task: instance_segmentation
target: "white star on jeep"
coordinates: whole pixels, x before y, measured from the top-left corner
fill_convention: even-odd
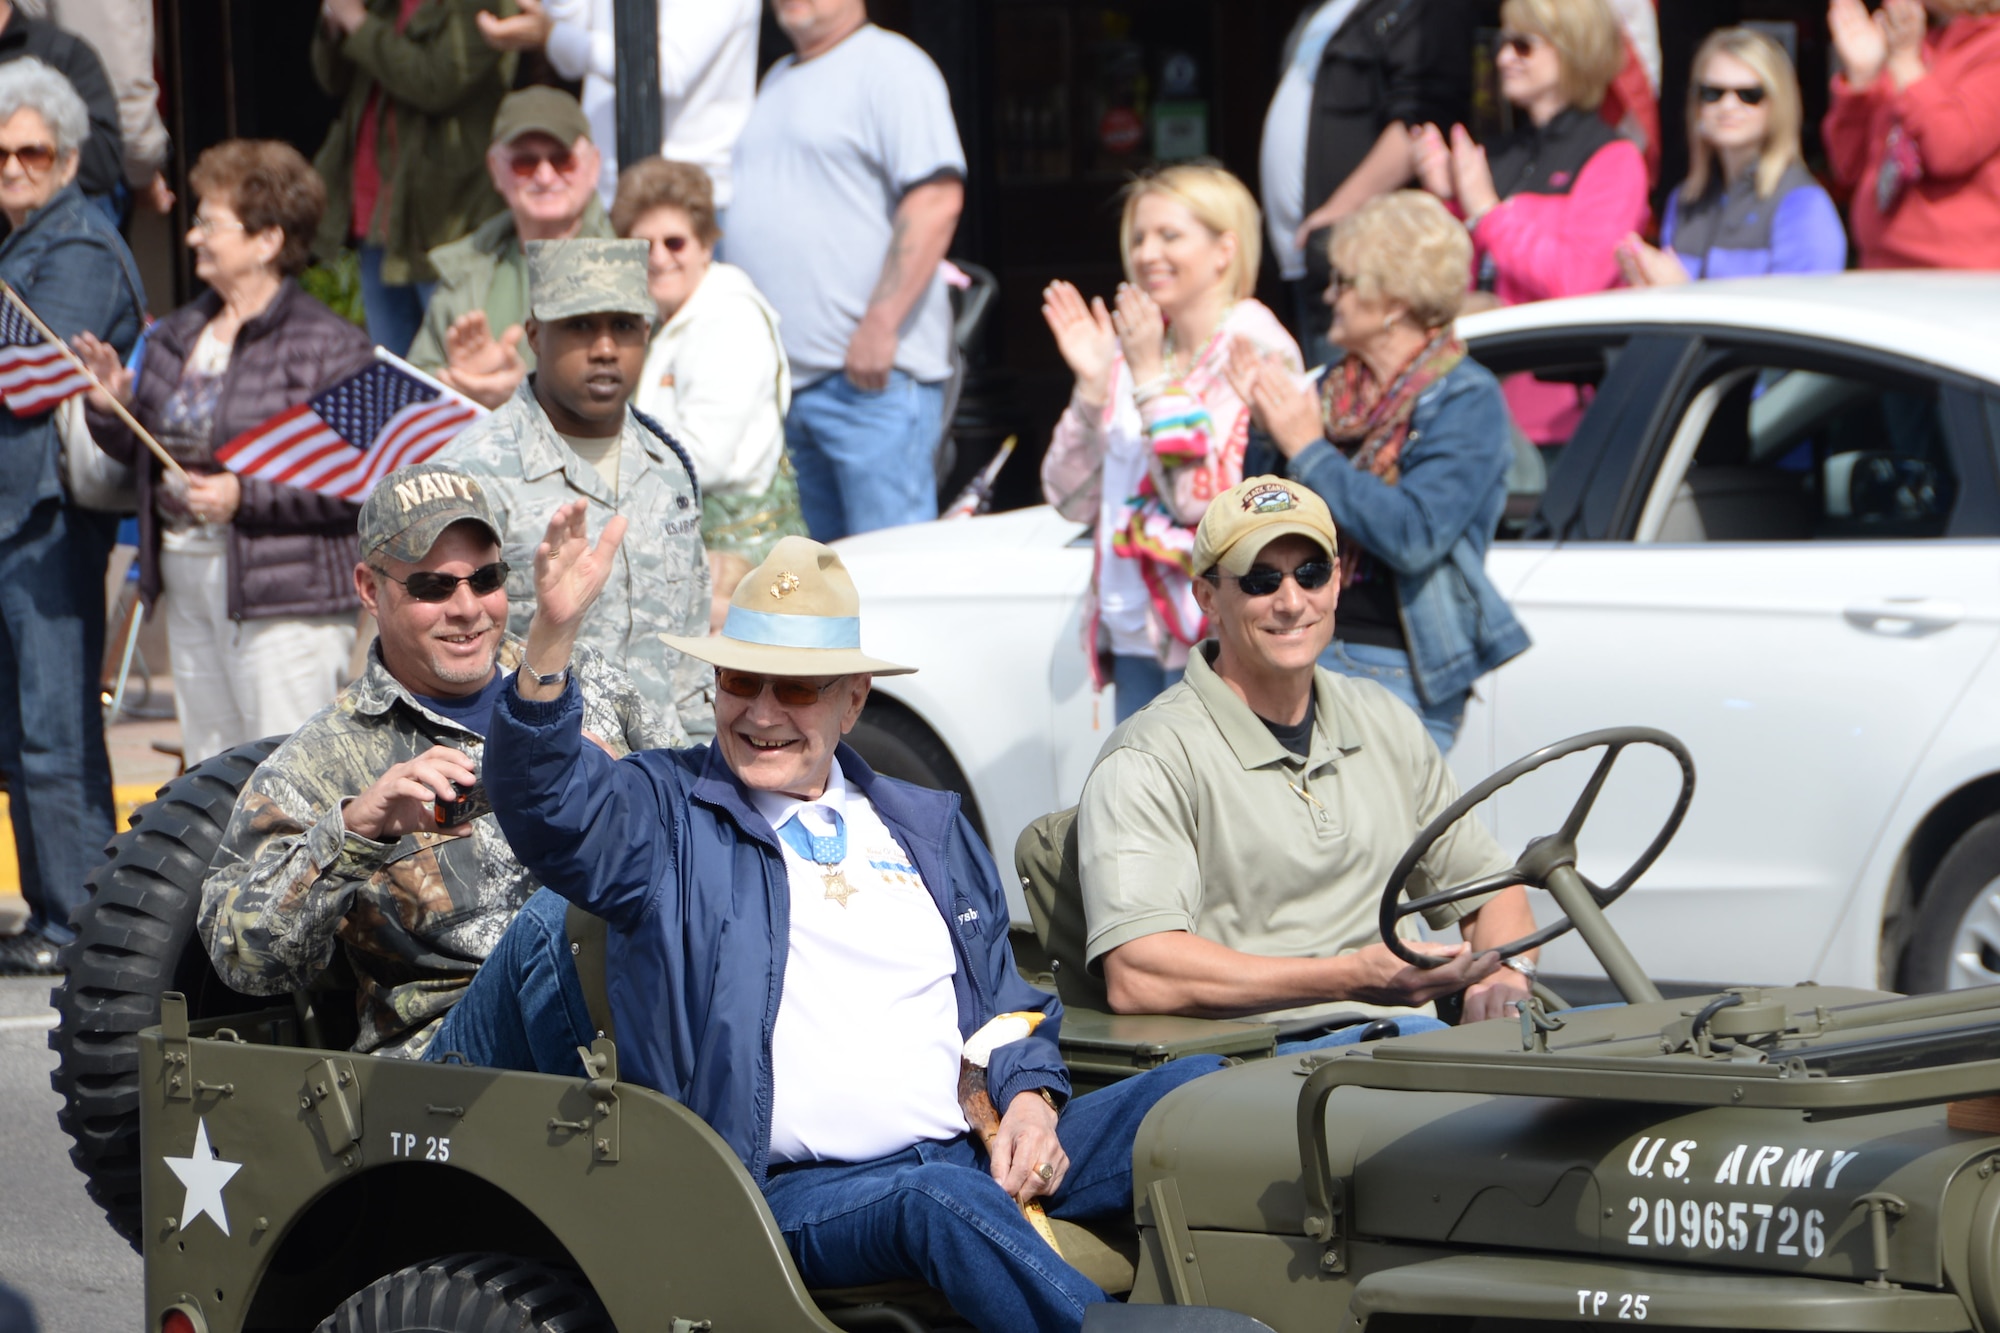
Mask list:
[[[211,1147],[203,1118],[198,1120],[197,1135],[189,1157],[167,1157],[163,1160],[186,1187],[186,1194],[179,1227],[185,1231],[195,1219],[206,1212],[226,1237],[230,1230],[221,1191],[243,1165],[221,1160]]]

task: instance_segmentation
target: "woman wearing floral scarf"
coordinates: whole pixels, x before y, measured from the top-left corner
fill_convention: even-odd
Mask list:
[[[1512,426],[1497,380],[1468,356],[1452,326],[1465,294],[1472,249],[1464,228],[1434,197],[1409,189],[1375,199],[1337,226],[1332,241],[1331,338],[1347,355],[1326,371],[1317,392],[1247,344],[1232,347],[1230,377],[1281,457],[1249,457],[1245,472],[1282,471],[1324,497],[1340,530],[1341,584],[1334,639],[1319,664],[1343,674],[1377,680],[1416,710],[1441,750],[1451,747],[1474,680],[1527,648],[1528,636],[1484,574],[1483,561],[1504,505]]]

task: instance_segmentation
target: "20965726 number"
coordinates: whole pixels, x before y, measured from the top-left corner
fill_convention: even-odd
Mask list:
[[[1625,1242],[1630,1246],[1742,1252],[1818,1258],[1825,1250],[1825,1215],[1819,1209],[1804,1209],[1760,1203],[1657,1199],[1635,1196],[1628,1199],[1629,1224]]]

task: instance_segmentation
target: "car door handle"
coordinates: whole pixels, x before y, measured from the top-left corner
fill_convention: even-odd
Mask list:
[[[1889,597],[1877,603],[1851,605],[1843,610],[1844,618],[1858,629],[1891,636],[1916,637],[1947,629],[1959,623],[1964,617],[1963,604],[1952,600],[1917,597]]]

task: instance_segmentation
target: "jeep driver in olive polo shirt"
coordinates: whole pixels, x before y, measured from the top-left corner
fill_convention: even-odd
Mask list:
[[[1286,1024],[1340,1010],[1397,1015],[1403,1033],[1434,1025],[1429,1002],[1463,988],[1466,1021],[1512,1016],[1511,1004],[1527,997],[1533,962],[1503,966],[1492,950],[1533,930],[1532,912],[1520,887],[1426,914],[1434,930],[1457,923],[1465,942],[1416,945],[1451,961],[1430,971],[1406,964],[1379,941],[1379,900],[1389,874],[1417,833],[1461,792],[1418,716],[1383,687],[1316,667],[1333,634],[1339,567],[1335,527],[1323,500],[1302,485],[1267,475],[1247,480],[1212,502],[1195,534],[1194,589],[1213,636],[1191,654],[1185,678],[1117,728],[1086,783],[1078,816],[1088,966],[1101,972],[1114,1011],[1259,1018]],[[1408,883],[1410,897],[1502,871],[1512,864],[1480,823],[1465,819],[1435,845]],[[1360,1035],[1352,1025],[1313,1044],[1337,1044]]]

